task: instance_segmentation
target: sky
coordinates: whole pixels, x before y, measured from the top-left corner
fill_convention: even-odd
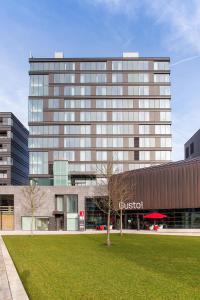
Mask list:
[[[140,56],[169,56],[171,60],[172,106],[172,125],[173,145],[172,160],[184,159],[184,143],[200,128],[200,97],[199,93],[200,85],[200,0],[194,0],[73,0],[36,0],[32,1],[22,0],[0,0],[0,111],[12,111],[27,127],[28,107],[28,60],[30,53],[34,57],[53,57],[55,51],[63,51],[66,57],[75,57],[122,56],[122,52],[139,52]]]

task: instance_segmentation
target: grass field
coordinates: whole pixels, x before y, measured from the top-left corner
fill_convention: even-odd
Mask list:
[[[4,236],[4,240],[13,259],[21,278],[30,298],[35,300],[90,299],[149,299],[153,300],[162,299],[164,300],[169,299],[200,299],[200,237],[186,237],[142,235],[125,235],[121,237],[117,234],[112,234],[112,245],[109,249],[104,245],[105,235],[70,235],[54,236],[50,235],[46,236]]]

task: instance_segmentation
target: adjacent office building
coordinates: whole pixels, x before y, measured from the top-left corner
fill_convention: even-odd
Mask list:
[[[8,112],[0,112],[0,185],[26,185],[28,182],[29,165],[28,162],[28,131],[16,117],[12,113]],[[1,200],[0,203],[1,206]]]
[[[185,153],[185,159],[191,159],[200,156],[200,130],[199,130],[185,143],[184,147]]]
[[[80,58],[64,58],[63,53],[55,53],[55,58],[30,58],[29,128],[30,132],[29,145],[30,169],[29,176],[40,185],[87,185],[96,184],[101,175],[99,170],[109,161],[113,162],[114,172],[122,172],[169,162],[171,158],[171,107],[169,57],[141,57],[136,53],[124,53],[122,57]]]

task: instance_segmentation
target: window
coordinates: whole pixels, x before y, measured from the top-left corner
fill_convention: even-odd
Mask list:
[[[149,95],[149,86],[128,86],[128,95]]]
[[[112,70],[148,70],[149,68],[149,62],[147,61],[135,61],[126,60],[122,61],[112,61]]]
[[[170,99],[139,99],[139,108],[153,108],[151,109],[156,108],[170,108]]]
[[[80,70],[106,70],[106,62],[81,62],[80,65]]]
[[[134,100],[132,99],[96,99],[96,108],[133,108],[134,106]]]
[[[80,160],[83,161],[91,161],[91,151],[80,151]]]
[[[32,96],[47,96],[48,94],[48,75],[30,75],[29,95]]]
[[[22,230],[35,230],[35,217],[33,218],[30,216],[26,217],[22,217]]]
[[[103,74],[81,74],[80,77],[80,82],[83,83],[106,83],[107,81],[107,75],[102,73]]]
[[[193,154],[194,152],[194,143],[193,141],[190,145],[190,154]]]
[[[40,100],[36,99],[38,100],[29,99],[29,109],[28,107],[29,113],[29,122],[36,122],[43,121],[43,100]]]
[[[65,125],[64,128],[64,133],[67,134],[90,134],[91,132],[91,125]]]
[[[119,148],[123,147],[123,138],[116,137],[114,138],[96,138],[96,147],[101,148],[114,147],[118,147],[116,148],[121,147]]]
[[[123,81],[123,73],[113,73],[112,76],[112,82],[115,83],[122,83]]]
[[[30,170],[30,174],[48,174],[48,152],[29,152],[29,158]]]
[[[75,121],[75,112],[54,112],[53,115],[53,120],[56,121]]]
[[[143,138],[141,137],[139,141],[139,146],[142,147],[155,147],[155,138]]]
[[[96,95],[103,96],[109,95],[111,96],[118,95],[120,95],[118,96],[123,95],[123,87],[121,86],[97,86],[96,89]]]
[[[59,139],[57,138],[29,138],[29,148],[55,148],[59,146]]]
[[[75,159],[75,155],[74,151],[54,151],[53,154],[53,159],[56,160],[63,160],[74,161]]]
[[[115,112],[112,112],[112,120],[115,121],[149,121],[149,112],[141,112],[143,111],[137,112],[132,112],[119,111]]]
[[[170,121],[171,119],[171,112],[160,112],[160,121]]]
[[[47,70],[54,71],[58,71],[67,70],[65,71],[71,70],[75,70],[75,63],[73,62],[53,62],[37,63],[34,62],[30,63],[30,70],[33,71],[49,71]]]
[[[150,164],[140,164],[136,163],[138,164],[129,164],[129,170],[133,170],[143,168],[149,167],[152,165]]]
[[[7,177],[7,171],[0,171],[0,179],[6,179]]]
[[[102,124],[97,124],[96,127],[96,134],[133,134],[134,132],[134,125],[126,124],[110,124],[106,125]]]
[[[86,96],[91,95],[91,87],[89,86],[65,86],[64,89],[64,95],[67,96]]]
[[[60,87],[58,86],[54,86],[54,96],[60,96],[61,95],[60,91]]]
[[[75,83],[75,75],[73,74],[54,74],[54,83]]]
[[[159,82],[157,83],[164,82],[168,83],[170,80],[169,74],[154,74],[154,82]]]
[[[74,99],[70,100],[65,100],[64,103],[64,107],[67,108],[90,108],[91,106],[91,100],[89,99],[73,100]]]
[[[49,99],[48,102],[48,108],[59,108],[59,99]]]
[[[163,147],[171,147],[172,146],[171,143],[171,138],[160,138],[160,146]]]
[[[170,86],[160,86],[160,95],[167,96],[171,95],[170,94]]]
[[[107,112],[80,112],[80,121],[107,121]]]
[[[99,161],[107,161],[107,152],[105,151],[97,151],[96,154],[96,159]]]
[[[139,151],[139,160],[150,160],[150,151]]]
[[[64,141],[64,147],[71,148],[90,148],[91,146],[91,139],[89,138],[74,138],[68,137],[70,138],[65,138]]]
[[[64,197],[61,195],[56,195],[56,211],[64,211]]]
[[[154,62],[154,70],[169,70],[169,62]]]
[[[29,126],[29,131],[30,135],[54,135],[59,134],[59,126],[57,125],[51,125],[47,126],[48,125],[44,126]]]
[[[129,73],[128,76],[128,82],[132,83],[132,82],[134,83],[137,82],[135,83],[140,82],[149,82],[149,77],[148,73]]]
[[[139,134],[149,134],[150,132],[150,126],[148,125],[139,125]]]
[[[128,151],[113,151],[113,154],[112,152],[113,156],[112,157],[113,161],[121,161],[128,160]]]
[[[67,195],[67,213],[77,213],[78,211],[78,195]]]
[[[171,126],[169,125],[155,125],[155,134],[171,134]]]
[[[164,161],[169,160],[167,161],[171,160],[171,151],[155,151],[155,160],[159,160]]]
[[[185,152],[185,158],[187,159],[189,156],[189,147],[186,147]]]

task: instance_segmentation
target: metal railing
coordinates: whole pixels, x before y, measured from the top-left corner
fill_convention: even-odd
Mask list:
[[[14,211],[14,206],[0,206],[0,212],[6,213],[5,212],[9,213],[13,213]]]

